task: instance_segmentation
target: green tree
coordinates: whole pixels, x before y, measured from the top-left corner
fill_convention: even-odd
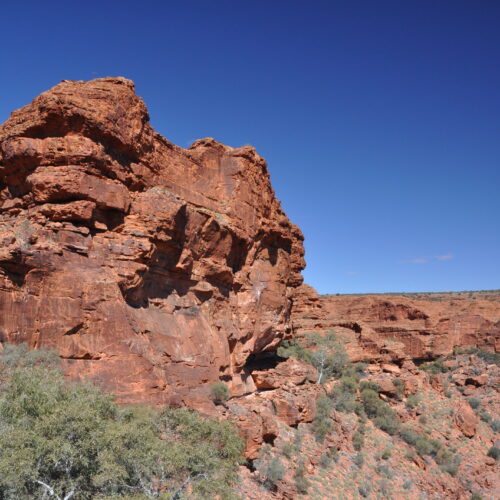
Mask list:
[[[243,447],[243,443],[230,423],[202,418],[194,412],[184,409],[166,409],[160,413],[148,408],[118,408],[110,397],[91,384],[67,382],[57,365],[57,357],[54,353],[39,351],[28,352],[25,347],[16,348],[7,346],[0,357],[0,498],[5,500],[41,498],[54,498],[60,500],[112,497],[181,499],[185,497],[189,485],[193,493],[191,498],[210,498],[217,495],[222,499],[233,498],[232,486]]]

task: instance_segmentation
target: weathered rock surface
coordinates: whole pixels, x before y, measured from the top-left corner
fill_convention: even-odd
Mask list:
[[[171,143],[151,128],[145,103],[135,94],[133,83],[123,78],[106,78],[83,82],[65,81],[36,98],[31,104],[13,113],[0,130],[0,342],[26,342],[33,347],[43,346],[58,349],[69,375],[97,380],[124,402],[175,402],[204,406],[209,384],[221,378],[229,384],[234,395],[255,389],[245,365],[249,355],[273,349],[290,329],[291,296],[293,289],[302,283],[303,251],[301,231],[286,218],[271,186],[266,163],[251,147],[231,148],[210,139],[198,140],[187,151]]]
[[[293,312],[293,324],[296,332],[334,330],[344,337],[346,348],[352,360],[369,359],[373,361],[401,363],[405,360],[416,360],[431,359],[451,354],[456,347],[474,347],[495,352],[500,352],[500,319],[499,294],[491,293],[462,294],[368,295],[319,296],[314,289],[305,284],[296,290]]]

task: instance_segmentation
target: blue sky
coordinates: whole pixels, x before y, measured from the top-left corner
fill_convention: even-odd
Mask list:
[[[252,143],[268,161],[274,188],[289,217],[300,226],[306,236],[306,281],[323,293],[462,290],[500,288],[500,2],[493,0],[357,0],[296,2],[292,1],[113,1],[59,2],[47,0],[2,5],[0,120],[63,79],[88,80],[96,77],[122,75],[132,79],[149,108],[153,126],[170,140],[186,148],[196,138],[211,136],[234,147]]]

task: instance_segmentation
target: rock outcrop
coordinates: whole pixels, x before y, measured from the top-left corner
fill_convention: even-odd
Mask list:
[[[427,360],[451,354],[456,347],[475,347],[494,352],[500,352],[500,317],[498,303],[499,294],[491,293],[410,294],[400,295],[335,295],[319,296],[314,289],[305,284],[296,289],[293,313],[294,330],[298,333],[310,331],[325,332],[333,329],[344,338],[346,348],[353,361],[368,359],[373,361],[401,363],[405,360]]]
[[[144,102],[135,94],[133,82],[123,78],[105,78],[85,82],[65,81],[36,98],[31,104],[13,113],[0,130],[0,340],[58,349],[68,375],[97,380],[123,402],[168,402],[203,407],[210,383],[219,380],[227,381],[234,396],[256,389],[245,365],[250,356],[273,350],[290,329],[291,292],[302,283],[301,271],[304,266],[301,231],[288,220],[273,192],[266,163],[252,147],[230,148],[210,138],[197,141],[187,150],[171,143],[152,129]]]

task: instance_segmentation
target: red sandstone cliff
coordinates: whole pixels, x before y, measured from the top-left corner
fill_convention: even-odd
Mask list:
[[[310,331],[325,332],[333,329],[343,336],[351,360],[392,361],[400,362],[406,359],[425,360],[451,354],[456,347],[474,347],[500,353],[500,317],[499,294],[492,292],[481,293],[358,295],[336,295],[319,296],[313,288],[304,284],[296,289],[293,316],[294,331],[299,334]]]
[[[171,143],[151,128],[145,103],[135,94],[133,82],[123,78],[105,78],[85,82],[65,81],[36,98],[31,104],[13,113],[0,130],[0,341],[57,348],[70,375],[98,380],[122,401],[182,401],[196,405],[204,400],[209,384],[220,379],[227,381],[236,395],[255,387],[243,368],[249,355],[274,348],[290,327],[291,293],[302,281],[303,255],[302,232],[286,218],[271,186],[266,163],[251,147],[231,148],[210,139],[198,140],[187,151]]]

